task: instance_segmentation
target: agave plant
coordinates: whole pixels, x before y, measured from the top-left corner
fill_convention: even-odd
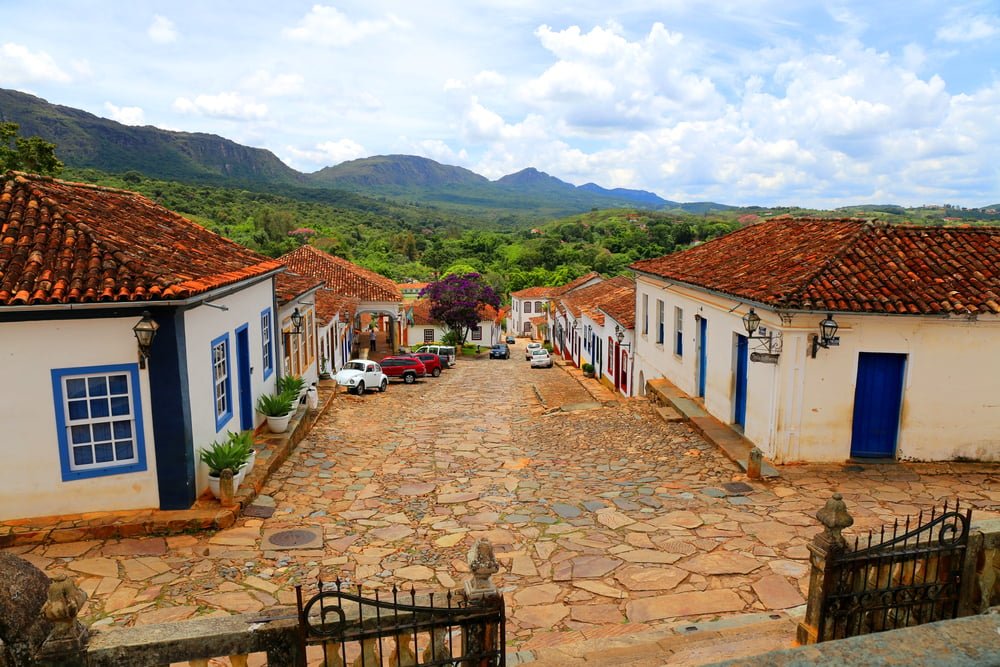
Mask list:
[[[276,394],[262,394],[258,399],[256,406],[257,411],[264,416],[276,417],[280,417],[285,415],[292,411],[294,403],[297,398],[297,393],[280,392]]]
[[[200,451],[200,460],[208,466],[212,476],[219,476],[222,470],[228,468],[236,473],[249,460],[253,443],[253,433],[248,431],[238,433],[228,432],[226,441],[215,441]]]
[[[299,395],[306,385],[305,381],[301,376],[291,375],[286,375],[279,378],[276,383],[276,389],[279,394],[284,393],[295,396]]]

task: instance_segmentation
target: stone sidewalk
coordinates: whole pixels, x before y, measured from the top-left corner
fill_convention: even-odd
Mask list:
[[[813,516],[833,491],[840,491],[856,519],[854,534],[957,497],[976,509],[976,518],[1000,511],[1000,467],[991,464],[782,467],[780,480],[748,483],[738,467],[683,423],[664,423],[645,399],[601,403],[564,369],[529,369],[516,345],[511,360],[464,360],[438,378],[407,385],[393,383],[385,394],[339,395],[335,405],[263,487],[254,507],[263,517],[238,519],[234,527],[214,533],[20,546],[11,548],[49,572],[69,572],[91,596],[82,615],[97,626],[142,624],[206,615],[253,611],[294,601],[294,586],[321,575],[384,589],[394,584],[420,591],[453,588],[466,576],[465,552],[479,536],[492,540],[503,568],[496,579],[507,594],[509,649],[530,651],[663,629],[678,622],[793,609],[803,603],[808,569],[806,543],[819,527]],[[291,548],[271,541],[276,531],[305,530],[319,539]],[[552,407],[590,404],[568,412]]]

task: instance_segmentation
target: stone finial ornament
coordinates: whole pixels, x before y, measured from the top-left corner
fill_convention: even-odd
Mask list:
[[[499,571],[499,565],[495,557],[493,547],[489,541],[484,538],[475,542],[468,553],[467,560],[473,576],[465,582],[465,593],[469,599],[479,598],[497,594],[497,588],[490,578]]]
[[[74,581],[63,574],[57,574],[52,577],[52,581],[49,587],[47,600],[42,607],[42,613],[54,626],[50,637],[58,638],[76,635],[75,624],[77,615],[87,598],[87,594],[77,587]]]
[[[753,447],[749,454],[747,466],[747,475],[749,479],[757,480],[761,479],[761,470],[763,455],[763,451],[756,447]]]
[[[816,517],[824,526],[822,537],[832,545],[839,548],[846,548],[846,542],[840,531],[853,525],[854,519],[849,513],[840,493],[835,493],[817,513]]]

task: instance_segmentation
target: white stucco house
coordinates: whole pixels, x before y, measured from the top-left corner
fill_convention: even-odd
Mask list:
[[[278,311],[278,322],[279,338],[283,355],[283,374],[301,376],[308,386],[319,380],[320,357],[320,340],[329,336],[328,328],[321,328],[317,311],[317,301],[316,294],[324,283],[318,279],[306,277],[287,271],[276,276],[275,289]]]
[[[0,519],[144,508],[187,509],[207,486],[207,468],[199,461],[198,450],[230,432],[254,427],[260,420],[253,407],[259,394],[272,390],[279,371],[273,282],[282,265],[221,237],[135,193],[13,173],[0,176],[0,373],[6,388],[0,412],[4,425],[0,474]],[[135,329],[156,328],[149,349],[140,349]]]
[[[442,342],[448,330],[447,325],[432,318],[430,313],[432,304],[429,299],[417,299],[406,304],[404,319],[407,325],[403,331],[402,344],[409,349],[415,349],[422,345],[434,342]],[[484,305],[479,310],[480,320],[477,326],[469,330],[466,342],[475,345],[489,346],[503,341],[503,334],[497,311],[492,306]]]
[[[596,375],[607,385],[629,396],[632,384],[629,374],[631,370],[632,321],[634,310],[635,281],[630,277],[618,276],[571,290],[560,296],[554,297],[549,326],[553,332],[553,351],[577,366],[589,363],[594,366]]]
[[[534,286],[510,293],[511,301],[510,308],[507,314],[507,332],[512,335],[523,336],[534,338],[551,337],[541,335],[537,327],[537,322],[543,322],[547,319],[550,301],[554,298],[574,289],[602,281],[600,274],[595,272],[591,272],[561,286],[550,287]],[[535,319],[540,317],[545,318],[541,320]]]
[[[703,402],[706,411],[738,430],[775,462],[839,462],[852,458],[1000,461],[1000,256],[1000,229],[891,226],[858,220],[780,219],[753,225],[688,250],[636,263],[636,382],[641,391],[647,381],[662,377]],[[745,324],[760,319],[752,338]]]
[[[320,373],[336,374],[350,358],[354,339],[353,323],[360,300],[355,297],[339,295],[330,290],[324,288],[315,292],[318,323],[317,335],[319,351]]]

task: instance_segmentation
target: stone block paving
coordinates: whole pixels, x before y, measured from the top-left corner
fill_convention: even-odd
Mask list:
[[[724,485],[747,480],[737,466],[683,423],[665,423],[644,398],[600,404],[566,368],[530,369],[515,347],[511,360],[464,360],[438,378],[407,385],[393,383],[386,393],[356,397],[343,394],[263,488],[256,504],[275,511],[269,518],[240,518],[234,527],[214,533],[22,546],[10,548],[48,572],[69,572],[90,596],[82,616],[96,626],[144,624],[208,615],[258,611],[268,606],[294,603],[294,586],[322,576],[384,589],[394,584],[417,592],[457,587],[467,574],[465,555],[475,539],[486,536],[495,546],[502,568],[496,579],[507,595],[509,650],[532,649],[649,631],[683,619],[699,619],[793,608],[804,603],[808,569],[806,543],[819,527],[813,516],[833,491],[840,491],[856,519],[854,534],[957,497],[977,510],[973,518],[1000,515],[1000,466],[988,464],[899,464],[849,469],[842,465],[784,466],[779,480],[749,483],[749,492]],[[280,549],[263,544],[264,533],[297,528],[315,529],[323,539],[322,547]],[[570,412],[551,409],[559,405],[578,406]]]

